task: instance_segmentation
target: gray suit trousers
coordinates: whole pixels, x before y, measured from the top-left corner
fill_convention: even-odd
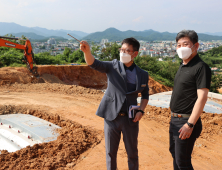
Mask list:
[[[105,135],[106,155],[106,160],[107,170],[116,170],[117,168],[117,153],[121,136],[121,131],[123,135],[123,139],[128,157],[128,166],[129,170],[138,170],[138,152],[137,145],[138,147],[138,142],[137,137],[138,139],[139,126],[139,122],[135,123],[135,125],[134,126],[130,126],[129,121],[127,116],[117,116],[117,118],[112,121],[107,121],[109,120],[104,119],[104,131]]]

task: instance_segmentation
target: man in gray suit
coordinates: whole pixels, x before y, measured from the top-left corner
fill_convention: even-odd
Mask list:
[[[149,96],[148,79],[148,72],[141,69],[133,62],[138,53],[140,45],[136,39],[132,38],[123,39],[122,46],[120,49],[120,61],[115,59],[112,61],[100,61],[94,58],[91,53],[89,44],[85,41],[81,41],[80,48],[84,53],[85,60],[88,65],[92,68],[101,72],[105,72],[107,74],[108,82],[108,87],[105,93],[97,111],[97,115],[104,118],[104,131],[105,135],[106,155],[106,160],[107,170],[117,170],[117,163],[116,159],[121,135],[121,131],[123,135],[123,139],[128,157],[128,164],[129,170],[138,170],[138,149],[137,147],[138,143],[139,121],[142,117],[144,113],[144,110],[147,105]],[[141,103],[137,113],[134,118],[129,118],[129,107],[132,105],[137,105],[137,101],[138,93],[141,93],[142,97]]]

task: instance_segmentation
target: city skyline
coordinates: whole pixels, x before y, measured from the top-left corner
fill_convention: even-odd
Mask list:
[[[204,33],[208,32],[213,33],[218,32],[222,32],[222,22],[220,18],[222,12],[220,9],[222,5],[222,1],[216,0],[208,1],[210,0],[194,1],[188,0],[185,2],[180,2],[173,0],[164,1],[164,0],[153,1],[137,0],[139,1],[127,0],[106,0],[108,1],[99,0],[89,1],[91,0],[74,1],[68,0],[64,1],[60,0],[35,0],[31,1],[25,0],[16,0],[6,1],[0,0],[1,9],[0,14],[1,15],[0,22],[12,22],[29,27],[39,27],[56,30],[64,29],[80,31],[88,33],[103,31],[108,28],[113,27],[121,31],[131,30],[138,31],[142,31],[150,29],[160,32],[166,32],[175,33],[185,29],[192,29],[200,33]]]

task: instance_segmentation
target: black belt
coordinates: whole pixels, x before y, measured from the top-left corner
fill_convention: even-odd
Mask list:
[[[120,112],[117,114],[120,116],[126,116],[127,114],[128,113]]]
[[[171,116],[174,117],[185,118],[189,118],[190,116],[190,114],[180,114],[171,112]]]

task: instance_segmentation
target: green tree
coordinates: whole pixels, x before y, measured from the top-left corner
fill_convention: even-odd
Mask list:
[[[47,65],[54,64],[63,64],[67,62],[64,60],[64,56],[60,54],[61,55],[53,56],[49,54],[51,53],[47,52],[43,52],[45,53],[40,53],[35,55],[36,64],[38,65],[41,64],[49,64]]]
[[[105,61],[110,61],[114,59],[118,59],[118,60],[120,59],[119,52],[119,48],[122,46],[119,46],[116,42],[114,43],[106,43],[105,45],[106,47],[101,50],[101,54],[98,55],[99,59]]]
[[[69,62],[70,62],[70,58],[69,57],[71,53],[71,49],[67,47],[65,47],[65,49],[63,53],[64,56],[66,61]]]
[[[70,56],[70,62],[73,63],[85,63],[84,54],[81,50],[77,49],[79,50],[74,51]]]
[[[15,36],[11,34],[7,34],[3,37],[15,38]],[[8,39],[5,40],[15,43],[17,43],[16,40]]]
[[[45,49],[45,45],[44,45],[40,47],[38,48],[40,49]]]
[[[150,72],[156,73],[157,72],[161,69],[156,57],[152,57],[148,55],[146,56],[141,56],[143,57],[137,56],[134,60],[134,62],[141,68]]]
[[[22,45],[25,45],[27,39],[23,34],[20,39],[22,40],[18,40],[18,43]]]
[[[220,82],[222,82],[222,75],[219,74],[215,75],[214,74],[212,75],[211,84],[210,91],[216,93],[218,93],[217,89],[221,88],[220,87]]]
[[[100,50],[100,46],[93,45],[91,51],[91,52],[94,57],[98,57]]]
[[[10,65],[15,63],[19,64],[23,64],[22,59],[23,61],[23,53],[13,48],[4,48],[3,51],[1,46],[0,51],[1,51],[0,54],[0,65],[1,67],[6,66],[10,66]]]
[[[169,86],[173,86],[174,82],[174,78],[176,73],[178,69],[180,64],[179,62],[165,61],[158,61],[158,57],[144,56],[141,57],[137,56],[134,60],[137,65],[141,68],[149,72],[150,75],[157,81],[158,81],[163,84]]]

